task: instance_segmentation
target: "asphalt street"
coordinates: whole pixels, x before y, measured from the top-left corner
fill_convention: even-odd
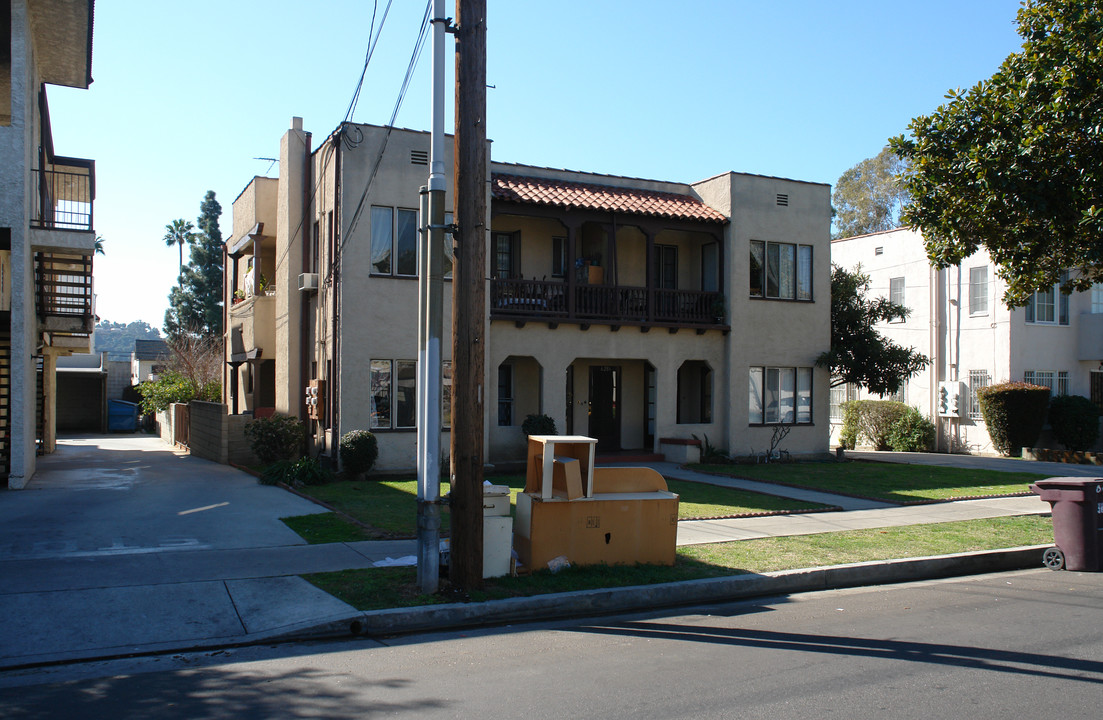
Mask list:
[[[382,716],[430,718],[482,717],[723,718],[918,718],[967,716],[973,720],[1020,718],[1098,719],[1103,675],[1103,575],[1030,570],[967,578],[773,597],[682,611],[384,639],[286,645],[81,664],[0,674],[0,716],[16,718],[97,717],[128,718],[241,718],[324,717],[336,720]]]

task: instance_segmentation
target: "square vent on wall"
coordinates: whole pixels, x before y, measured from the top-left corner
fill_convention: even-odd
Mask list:
[[[416,165],[428,165],[429,155],[428,151],[420,150],[411,150],[410,155],[410,163]]]

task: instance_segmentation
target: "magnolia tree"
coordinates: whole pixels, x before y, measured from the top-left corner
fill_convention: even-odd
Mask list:
[[[907,163],[900,180],[911,199],[900,220],[922,232],[930,259],[938,268],[956,265],[982,247],[987,250],[1008,285],[1003,301],[1009,306],[1025,305],[1031,293],[1062,283],[1062,291],[1084,290],[1103,279],[1103,3],[1080,0],[1039,0],[1023,4],[1017,15],[1023,50],[1009,56],[992,77],[965,91],[949,91],[946,103],[929,116],[916,117],[909,126],[910,135],[891,139],[891,147]]]

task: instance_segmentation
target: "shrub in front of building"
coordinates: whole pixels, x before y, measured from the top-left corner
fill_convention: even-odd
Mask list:
[[[278,415],[265,418],[256,418],[245,426],[244,433],[254,453],[263,465],[267,465],[280,461],[291,461],[300,457],[306,436],[305,427],[301,421],[294,417]]]
[[[902,402],[883,400],[858,400],[843,403],[843,424],[840,435],[840,444],[847,449],[852,449],[859,443],[867,444],[878,450],[892,450],[889,438],[892,428],[911,408]]]
[[[528,414],[522,424],[522,430],[526,436],[533,435],[557,435],[557,429],[553,418],[545,414]]]
[[[345,472],[355,477],[369,472],[376,462],[378,455],[378,443],[374,434],[365,430],[352,430],[342,436],[340,442],[340,459]]]
[[[907,407],[902,415],[890,426],[886,439],[890,448],[894,451],[901,452],[927,452],[931,450],[934,443],[936,431],[935,425],[914,407]]]
[[[1099,436],[1099,408],[1090,400],[1084,396],[1069,395],[1055,397],[1050,401],[1048,419],[1055,439],[1069,451],[1084,451],[1093,448]]]
[[[1050,393],[1050,388],[1022,382],[1009,382],[976,389],[983,419],[994,447],[1003,455],[1020,457],[1023,447],[1032,447],[1036,443],[1045,420]]]

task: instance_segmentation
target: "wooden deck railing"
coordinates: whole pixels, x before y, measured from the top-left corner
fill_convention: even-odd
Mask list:
[[[722,300],[722,294],[717,292],[674,290],[629,286],[575,285],[573,309],[568,296],[569,287],[565,282],[516,279],[491,279],[489,300],[491,317],[526,319],[559,319],[584,323],[596,322],[614,324],[624,323],[698,326],[724,326],[724,319],[716,317],[715,308]]]

